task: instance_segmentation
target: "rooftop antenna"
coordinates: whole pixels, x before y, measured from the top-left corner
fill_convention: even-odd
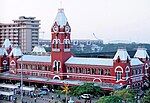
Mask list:
[[[95,34],[94,32],[93,35],[97,40],[100,40]]]

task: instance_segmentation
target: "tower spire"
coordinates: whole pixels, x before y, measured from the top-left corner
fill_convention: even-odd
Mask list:
[[[62,0],[60,0],[60,8],[64,8],[62,6]]]

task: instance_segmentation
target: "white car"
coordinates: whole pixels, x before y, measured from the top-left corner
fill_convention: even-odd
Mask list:
[[[91,95],[89,94],[84,94],[80,96],[82,97],[80,98],[86,99],[90,99],[91,97]]]

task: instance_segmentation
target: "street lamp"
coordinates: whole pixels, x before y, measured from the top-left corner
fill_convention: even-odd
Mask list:
[[[23,75],[22,62],[22,58],[23,54],[21,57],[21,69],[20,67],[21,71],[21,103],[23,103]]]

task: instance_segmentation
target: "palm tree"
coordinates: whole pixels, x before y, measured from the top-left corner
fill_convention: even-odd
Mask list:
[[[69,91],[69,84],[64,84],[64,86],[60,87],[64,90],[61,91],[65,93],[66,100],[66,103],[67,103],[67,95]]]

